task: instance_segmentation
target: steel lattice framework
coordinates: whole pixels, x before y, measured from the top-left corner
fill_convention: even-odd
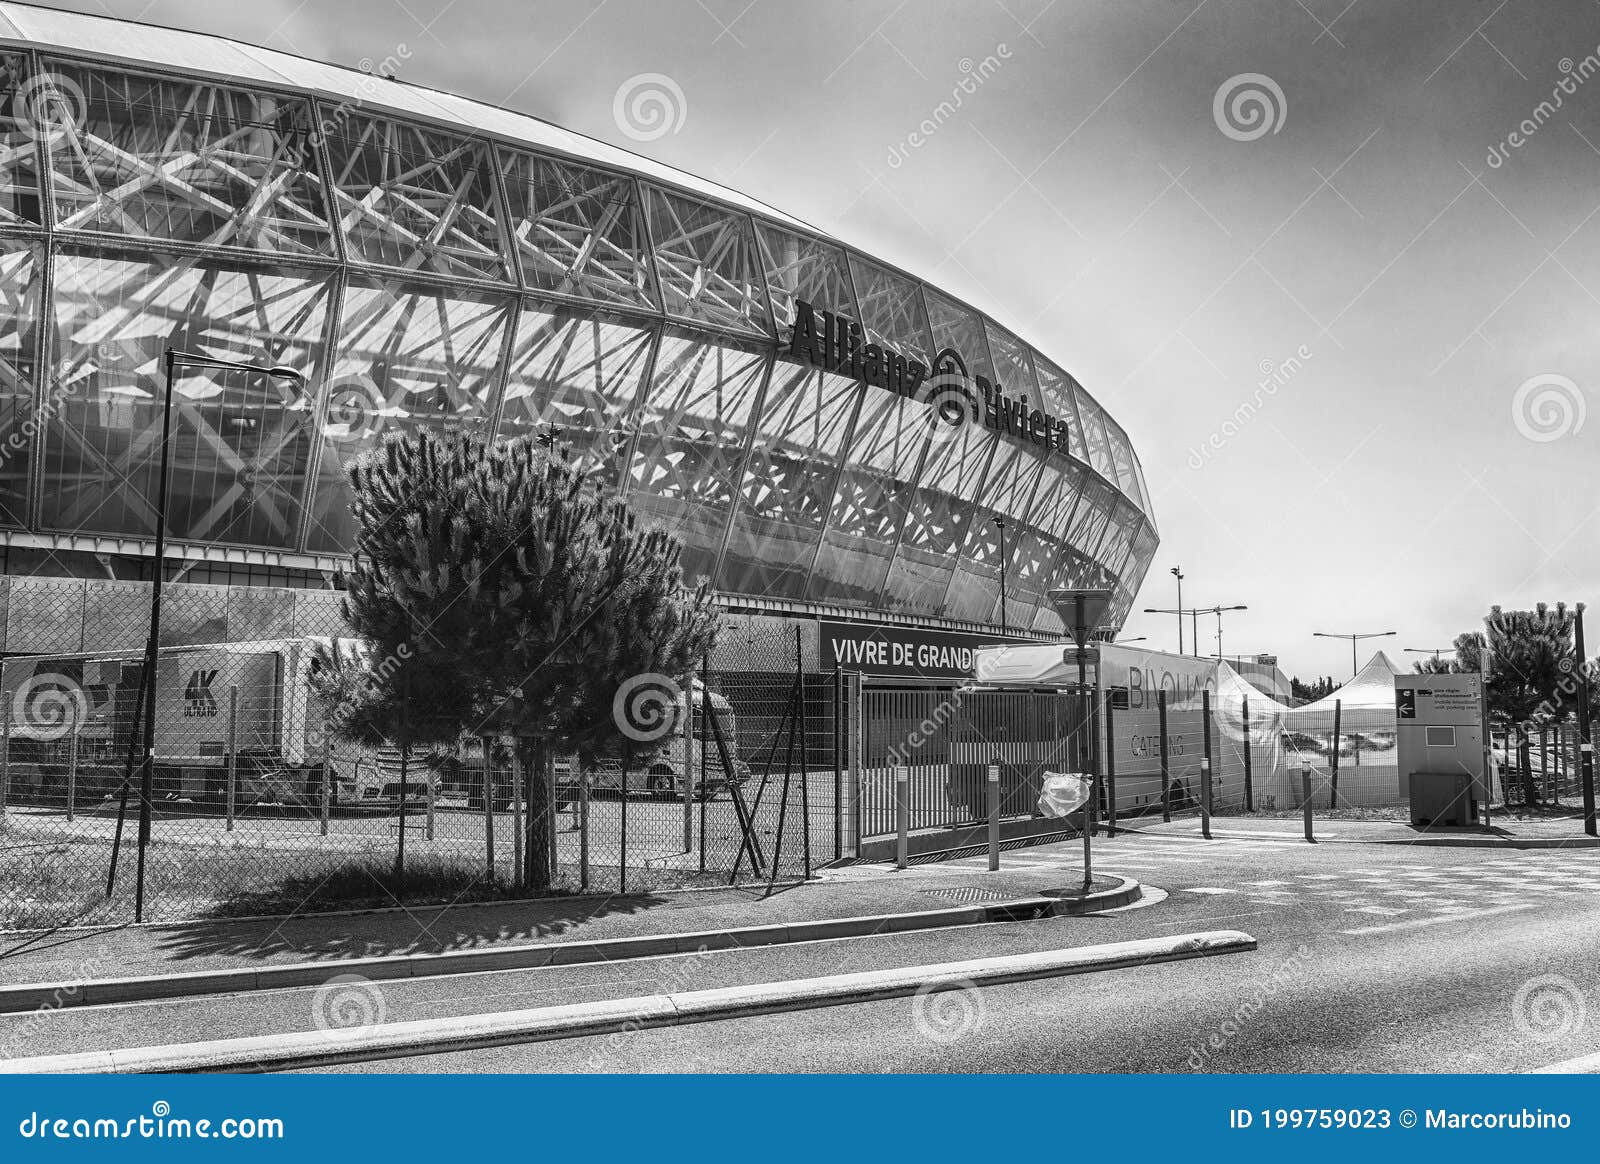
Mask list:
[[[1006,569],[1010,626],[1060,629],[1043,596],[1052,585],[1111,585],[1120,626],[1158,544],[1140,466],[1123,431],[1070,375],[1011,333],[947,295],[743,196],[540,122],[431,91],[196,34],[140,28],[148,63],[110,62],[120,22],[0,3],[0,489],[0,525],[11,544],[140,545],[153,522],[162,351],[168,346],[306,370],[300,389],[241,373],[187,373],[178,389],[169,534],[190,557],[243,555],[288,565],[337,563],[352,538],[344,468],[394,428],[467,426],[498,435],[553,434],[570,443],[596,479],[684,538],[687,568],[729,594],[778,605],[867,609],[987,625],[997,619],[1001,570]],[[967,367],[1069,420],[1067,449],[1050,452],[978,425],[936,439],[927,404],[785,358],[797,299],[860,322],[866,339],[927,363],[941,349],[960,351]]]

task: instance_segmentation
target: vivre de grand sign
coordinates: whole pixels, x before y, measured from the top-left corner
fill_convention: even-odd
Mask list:
[[[1050,450],[1069,448],[1069,421],[1030,404],[1027,394],[1009,395],[1002,385],[980,374],[969,378],[963,356],[947,347],[934,356],[931,379],[928,365],[876,342],[865,342],[861,323],[797,299],[795,320],[788,353],[795,360],[932,405],[939,419],[953,425],[980,420],[990,429],[1016,436]]]

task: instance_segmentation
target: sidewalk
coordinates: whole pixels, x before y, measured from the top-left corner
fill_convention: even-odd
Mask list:
[[[266,919],[243,919],[0,935],[0,987],[26,983],[68,983],[282,967],[311,962],[328,963],[330,975],[347,960],[474,951],[484,953],[600,941],[636,941],[664,936],[807,925],[804,936],[779,936],[780,941],[829,936],[829,928],[815,923],[877,917],[902,918],[905,928],[978,923],[1003,912],[1007,902],[1037,907],[1041,897],[1062,898],[1055,912],[1076,912],[1125,904],[1137,897],[1137,884],[1097,878],[1093,900],[1078,901],[1079,869],[1067,861],[1059,870],[1019,869],[977,874],[932,864],[897,872],[886,866],[857,866],[825,872],[823,879],[778,889],[769,897],[761,887],[662,892],[654,895],[590,896]],[[860,933],[863,926],[844,924],[834,930]],[[887,920],[882,929],[902,928]]]
[[[1524,820],[1503,816],[1492,816],[1492,828],[1416,827],[1402,821],[1362,820],[1316,815],[1313,819],[1313,835],[1318,843],[1346,843],[1555,850],[1600,848],[1600,839],[1584,834],[1582,817]],[[1213,839],[1304,840],[1303,818],[1244,815],[1218,815],[1213,817],[1211,831]],[[1151,835],[1200,836],[1199,815],[1190,813],[1166,823],[1155,817],[1119,821],[1119,830]]]

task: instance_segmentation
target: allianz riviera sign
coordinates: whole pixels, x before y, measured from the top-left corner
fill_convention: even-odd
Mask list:
[[[953,348],[945,348],[934,356],[931,379],[929,366],[885,346],[863,341],[864,335],[860,322],[796,299],[794,327],[788,351],[791,359],[934,406],[936,418],[953,426],[980,421],[990,429],[1014,436],[1046,449],[1066,451],[1069,447],[1069,421],[1030,404],[1027,394],[1008,395],[1000,383],[991,383],[984,375],[969,376],[965,361]]]

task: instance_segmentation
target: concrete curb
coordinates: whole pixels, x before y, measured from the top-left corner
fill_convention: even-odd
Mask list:
[[[0,986],[0,1014],[78,1006],[99,1005],[322,985],[335,975],[354,974],[376,981],[584,964],[707,951],[747,948],[932,929],[1090,912],[1136,900],[1141,889],[1136,881],[1125,878],[1120,886],[1081,898],[1063,899],[1042,895],[942,909],[625,938],[346,959],[146,976]]]
[[[922,994],[937,988],[960,989],[1255,950],[1257,939],[1243,932],[1224,930],[989,958],[488,1014],[422,1020],[374,1026],[28,1058],[0,1062],[0,1074],[209,1072],[282,1070],[482,1048],[499,1045],[568,1038]]]
[[[1600,838],[1587,837],[1527,838],[1480,836],[1423,836],[1411,838],[1386,839],[1367,843],[1424,847],[1496,848],[1519,850],[1546,850],[1567,849],[1576,850],[1600,848]]]

